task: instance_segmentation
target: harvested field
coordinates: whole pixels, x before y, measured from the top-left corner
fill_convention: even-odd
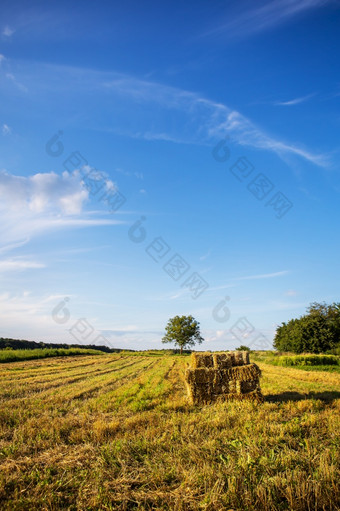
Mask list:
[[[340,508],[339,472],[340,404],[340,375],[335,373],[309,372],[258,363],[262,371],[261,388],[266,401],[262,404],[233,401],[201,406],[191,405],[187,403],[184,376],[188,357],[117,354],[79,358],[49,359],[5,364],[0,367],[0,510],[83,510],[142,509],[195,510],[336,510]]]

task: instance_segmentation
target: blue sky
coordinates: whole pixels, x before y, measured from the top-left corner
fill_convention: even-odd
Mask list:
[[[339,200],[340,2],[323,0],[276,0],[252,2],[81,2],[2,2],[0,9],[0,314],[1,336],[53,342],[106,343],[111,346],[136,349],[159,348],[167,320],[174,315],[191,314],[200,322],[206,349],[231,349],[240,345],[270,348],[277,324],[303,314],[310,301],[339,301]]]

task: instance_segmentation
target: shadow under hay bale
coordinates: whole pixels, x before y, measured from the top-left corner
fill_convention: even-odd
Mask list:
[[[237,352],[214,353],[192,353],[191,362],[191,367],[185,370],[185,380],[189,401],[193,404],[204,404],[219,401],[225,401],[233,399],[239,400],[243,400],[247,399],[252,401],[263,402],[263,398],[260,387],[260,378],[261,372],[258,366],[249,362],[249,353],[245,351],[235,351]]]

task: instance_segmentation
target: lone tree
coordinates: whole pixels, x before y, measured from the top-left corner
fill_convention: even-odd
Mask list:
[[[163,343],[168,343],[173,342],[180,347],[180,352],[182,355],[183,349],[187,346],[194,346],[196,343],[201,344],[203,340],[200,331],[199,323],[191,316],[176,316],[168,321],[165,331],[166,331],[165,335],[162,340]]]

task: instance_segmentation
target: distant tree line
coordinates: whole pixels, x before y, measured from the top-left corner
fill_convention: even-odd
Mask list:
[[[31,350],[38,349],[66,349],[73,348],[92,349],[97,350],[108,353],[118,353],[123,351],[134,352],[141,352],[146,351],[144,350],[140,350],[116,348],[111,348],[107,346],[103,345],[99,346],[95,345],[81,345],[77,344],[55,343],[36,342],[34,341],[22,340],[7,338],[0,337],[0,349],[11,349],[18,350],[27,349]],[[178,354],[182,351],[179,349],[174,349],[170,350],[164,349],[158,349],[160,350],[145,350],[151,352],[153,351],[156,353],[160,352]],[[192,350],[182,350],[183,354],[190,354]]]
[[[273,344],[276,349],[280,351],[289,351],[297,353],[309,352],[314,353],[321,353],[339,348],[340,344],[340,303],[329,304],[313,302],[307,309],[306,314],[297,319],[292,319],[286,323],[284,321],[277,329]]]
[[[99,346],[95,345],[81,345],[77,344],[55,343],[36,342],[34,341],[20,340],[8,338],[4,338],[0,337],[0,349],[10,348],[15,350],[20,349],[40,349],[49,348],[64,349],[75,348],[92,349],[97,350],[108,353],[120,352],[123,351],[122,349],[116,348],[110,348],[104,345]],[[133,350],[124,350],[125,351],[135,351]]]

